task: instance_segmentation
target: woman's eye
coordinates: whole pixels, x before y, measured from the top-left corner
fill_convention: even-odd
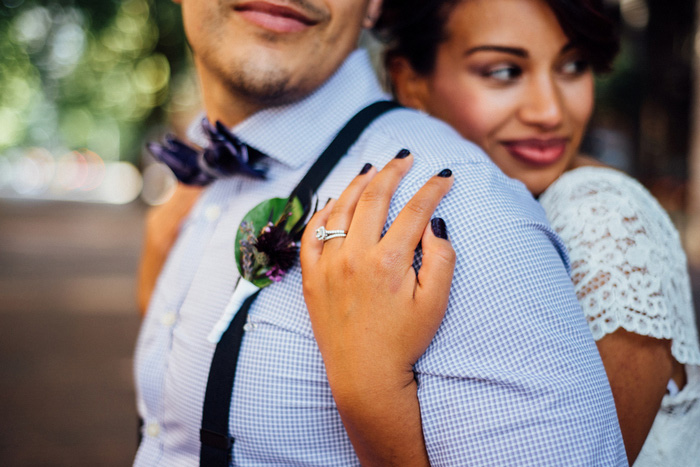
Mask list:
[[[518,78],[522,75],[522,71],[519,67],[513,66],[503,66],[491,69],[485,71],[484,76],[488,78],[494,79],[500,81],[510,81],[514,80]]]
[[[576,76],[585,73],[589,68],[589,64],[587,60],[581,59],[576,59],[565,62],[561,69],[561,71],[563,74]]]

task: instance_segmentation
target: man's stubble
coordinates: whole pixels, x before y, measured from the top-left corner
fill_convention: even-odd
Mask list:
[[[247,56],[234,56],[228,59],[215,47],[206,47],[199,54],[202,65],[207,67],[233,97],[244,101],[254,107],[264,108],[292,103],[304,97],[313,90],[313,86],[301,81],[293,84],[290,71],[276,62],[272,52],[268,52],[263,48]],[[277,43],[282,42],[279,37],[271,34],[261,34],[261,39],[273,46]]]

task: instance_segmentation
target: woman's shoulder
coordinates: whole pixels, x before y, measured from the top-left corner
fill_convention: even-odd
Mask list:
[[[539,200],[553,226],[559,231],[569,226],[606,225],[612,229],[611,235],[636,232],[642,227],[647,237],[657,239],[665,238],[671,240],[674,246],[680,247],[679,235],[666,211],[641,183],[623,172],[608,167],[586,166],[564,173],[540,196]]]
[[[623,202],[627,204],[641,203],[650,204],[663,211],[661,207],[649,192],[636,180],[623,172],[612,168],[599,166],[585,166],[563,173],[540,197],[540,202],[544,205],[556,203],[578,203],[605,199],[607,204]]]
[[[672,351],[677,360],[683,363],[698,363],[700,360],[686,259],[678,233],[668,215],[652,195],[638,182],[631,177],[617,170],[601,167],[583,167],[563,174],[540,198],[550,223],[562,239],[569,253],[572,265],[572,277],[576,292],[595,338],[599,339],[621,327],[628,331],[672,341]]]

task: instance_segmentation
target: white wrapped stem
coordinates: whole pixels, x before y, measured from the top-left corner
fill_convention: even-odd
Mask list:
[[[217,322],[208,336],[207,340],[213,344],[217,344],[229,326],[234,317],[245,301],[247,299],[260,289],[259,287],[241,277],[238,282],[230,299],[221,317]]]

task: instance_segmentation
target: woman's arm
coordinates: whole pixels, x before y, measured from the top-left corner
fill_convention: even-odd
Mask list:
[[[673,372],[674,362],[671,352],[671,341],[664,340],[629,332],[621,328],[599,340],[597,344],[611,387],[629,463],[633,464],[640,452],[652,425]]]
[[[404,159],[394,159],[378,174],[374,168],[356,178],[340,197],[314,216],[308,226],[302,242],[301,260],[305,296],[315,336],[323,357],[332,391],[343,422],[362,465],[429,465],[423,438],[413,365],[427,348],[439,326],[446,308],[455,261],[454,251],[447,238],[444,222],[430,219],[439,202],[452,186],[452,173],[445,172],[431,178],[403,209],[385,235],[381,236],[393,193],[413,162],[411,156]],[[345,229],[348,233],[347,238],[335,238],[322,243],[315,238],[315,230],[322,225],[329,229]],[[420,241],[423,252],[422,266],[417,275],[412,265],[415,250]]]
[[[148,213],[146,219],[144,242],[139,268],[137,288],[137,296],[139,309],[142,315],[146,313],[156,282],[165,261],[178,235],[182,220],[186,217],[201,192],[201,188],[197,187],[178,184],[171,199],[162,205],[151,208]]]

